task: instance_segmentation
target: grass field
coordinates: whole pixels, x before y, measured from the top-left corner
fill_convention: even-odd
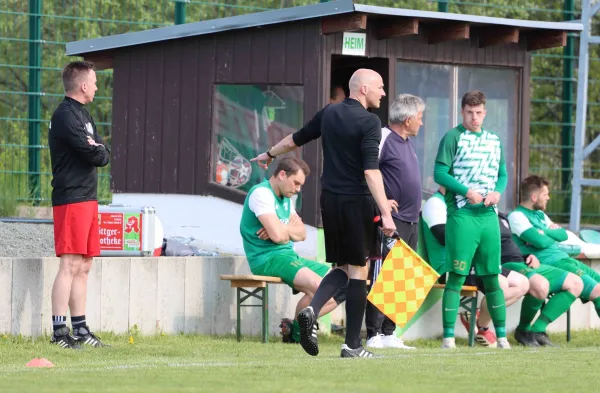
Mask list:
[[[203,336],[169,336],[137,337],[131,345],[128,336],[100,335],[104,340],[112,344],[112,348],[86,349],[82,351],[62,350],[50,345],[46,337],[34,341],[15,337],[0,337],[0,392],[200,392],[434,392],[577,392],[596,391],[600,385],[599,361],[600,357],[600,331],[574,332],[572,343],[567,345],[562,334],[550,336],[561,348],[533,349],[515,348],[509,351],[466,347],[465,341],[459,341],[460,349],[453,351],[441,351],[439,339],[413,342],[419,349],[415,351],[378,350],[385,357],[377,359],[339,359],[341,340],[338,336],[321,340],[321,354],[315,358],[305,355],[300,346],[273,342],[267,345],[250,339],[237,343],[233,337],[219,338]],[[50,369],[28,368],[24,365],[34,357],[45,357],[56,365]]]

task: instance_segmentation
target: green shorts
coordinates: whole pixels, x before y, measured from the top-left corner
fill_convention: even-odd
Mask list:
[[[285,252],[272,257],[263,264],[253,268],[251,268],[252,273],[256,275],[279,277],[288,285],[292,288],[294,288],[293,282],[296,275],[300,269],[305,267],[311,270],[321,277],[324,277],[330,269],[330,265],[323,264],[313,260],[309,260],[298,256],[295,252]]]
[[[562,290],[562,286],[569,272],[559,268],[548,265],[541,264],[537,269],[532,268],[521,262],[509,262],[502,264],[502,267],[509,270],[515,271],[524,275],[529,279],[535,274],[539,274],[548,280],[549,284],[549,294],[554,294],[559,292]]]
[[[565,258],[558,261],[547,264],[547,265],[556,267],[575,274],[581,277],[584,287],[581,296],[582,300],[588,301],[590,295],[594,288],[600,281],[600,275],[590,267],[575,259],[569,258]]]
[[[487,275],[496,275],[501,273],[501,252],[500,231],[497,214],[492,208],[471,209],[463,208],[448,217],[446,225],[446,271],[466,276],[468,275],[472,264],[476,275],[480,276]]]

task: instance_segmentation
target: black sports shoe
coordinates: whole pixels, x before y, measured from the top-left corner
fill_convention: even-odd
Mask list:
[[[341,355],[342,358],[371,358],[376,357],[373,353],[365,349],[362,345],[355,349],[353,349],[349,348],[346,344],[342,344]]]
[[[70,334],[70,329],[67,327],[63,327],[53,332],[51,339],[51,343],[56,345],[64,349],[81,349],[81,346],[77,342],[75,338]]]
[[[90,331],[88,325],[80,328],[74,329],[74,333],[73,335],[75,340],[79,343],[83,345],[88,345],[92,347],[109,347],[110,345],[105,344],[100,341],[100,338]]]
[[[300,342],[304,350],[310,355],[317,356],[319,352],[318,345],[316,319],[312,307],[308,306],[299,313],[297,317],[297,320],[300,327]]]
[[[516,329],[514,334],[515,340],[521,344],[522,345],[528,347],[538,347],[540,346],[536,340],[531,332],[525,332],[518,329]]]
[[[282,335],[282,339],[283,343],[296,343],[293,338],[292,336],[293,326],[293,320],[292,320],[288,318],[283,318],[279,326],[281,330],[280,334]]]
[[[532,336],[540,346],[558,347],[558,346],[552,343],[549,339],[548,335],[544,332],[532,332]]]

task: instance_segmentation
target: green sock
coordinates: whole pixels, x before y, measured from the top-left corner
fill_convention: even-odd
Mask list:
[[[533,325],[531,329],[532,332],[541,333],[545,332],[548,325],[557,319],[561,315],[568,310],[571,305],[576,299],[574,295],[567,291],[563,291],[552,296]]]
[[[297,321],[297,320],[294,319],[292,328],[291,337],[294,342],[299,343],[300,341],[300,327]]]
[[[481,277],[486,293],[487,304],[489,312],[495,327],[496,335],[498,338],[502,338],[506,337],[506,329],[505,325],[506,321],[506,310],[504,294],[499,284],[498,277],[497,275],[486,275]]]
[[[445,338],[454,337],[454,329],[458,313],[458,309],[460,305],[460,291],[465,281],[466,277],[450,272],[443,295],[442,301],[443,331],[443,337]]]
[[[544,300],[542,299],[538,299],[528,294],[524,298],[522,303],[520,315],[520,320],[517,329],[524,332],[527,332],[531,330],[531,323],[535,317],[535,316],[543,304]]]
[[[597,311],[598,316],[600,316],[600,297],[598,298],[596,298],[593,300],[592,301],[595,307],[596,313]]]

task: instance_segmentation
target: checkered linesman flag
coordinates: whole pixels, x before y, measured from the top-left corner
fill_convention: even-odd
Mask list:
[[[438,273],[401,239],[398,239],[384,261],[383,266],[368,296],[368,300],[400,327],[404,327],[416,313],[439,277]]]

